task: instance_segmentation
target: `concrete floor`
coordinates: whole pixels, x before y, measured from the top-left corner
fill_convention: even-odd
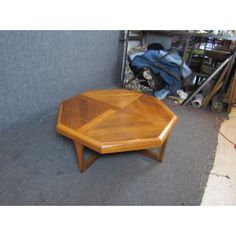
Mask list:
[[[218,139],[218,144],[215,159],[214,166],[210,173],[209,177],[202,201],[202,205],[236,205],[236,149],[234,149],[232,144],[230,143],[224,138],[219,134]],[[220,129],[221,132],[232,141],[236,143],[236,108],[234,108],[229,116],[229,120],[225,120],[222,125]]]

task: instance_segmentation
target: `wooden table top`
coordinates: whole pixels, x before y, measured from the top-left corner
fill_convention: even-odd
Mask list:
[[[156,147],[162,145],[176,123],[177,118],[162,102],[151,96],[133,91],[122,89],[113,89],[109,90],[92,90],[66,100],[61,103],[57,123],[57,131],[65,136],[86,146],[99,153],[109,153],[127,151],[138,150]]]

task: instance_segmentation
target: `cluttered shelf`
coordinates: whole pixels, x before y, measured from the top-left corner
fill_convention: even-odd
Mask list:
[[[181,36],[201,37],[209,38],[213,38],[223,40],[236,40],[236,36],[233,33],[231,29],[229,33],[229,30],[210,30],[210,33],[209,31],[193,30],[154,30],[150,31],[142,31],[145,32],[151,32],[155,34],[155,33],[159,35],[176,36],[176,35]]]
[[[227,36],[207,34],[180,32],[166,31],[155,32],[155,39],[150,42],[142,31],[139,38],[139,31],[131,32],[127,31],[124,42],[126,51],[123,60],[123,71],[122,86],[129,89],[133,89],[152,94],[160,100],[169,97],[179,104],[186,105],[190,104],[196,108],[204,107],[209,108],[213,112],[220,112],[226,107],[229,114],[231,108],[235,103],[236,92],[235,71],[235,60],[236,50],[234,36]],[[159,34],[162,42],[167,43],[162,37],[167,35],[168,39],[171,39],[171,46],[166,47],[159,40]]]

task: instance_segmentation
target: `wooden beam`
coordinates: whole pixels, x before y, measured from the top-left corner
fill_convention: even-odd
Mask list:
[[[229,61],[228,63],[225,67],[216,83],[213,87],[213,88],[209,94],[205,97],[203,103],[203,107],[207,107],[208,104],[213,97],[222,86],[224,82],[223,81],[228,70],[229,70],[230,65]]]
[[[204,83],[197,88],[199,89],[195,89],[197,90],[191,95],[181,104],[186,105],[187,105],[203,88],[207,84],[219,73],[232,57],[231,55],[230,57],[225,60],[209,77],[205,82],[202,82]]]

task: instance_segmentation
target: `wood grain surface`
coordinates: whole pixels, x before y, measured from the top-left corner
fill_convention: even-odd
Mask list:
[[[162,102],[151,96],[129,90],[121,89],[114,89],[110,90],[92,90],[66,100],[61,103],[58,119],[57,128],[58,132],[100,153],[107,153],[129,151],[155,147],[162,145],[177,121],[177,118]]]
[[[81,173],[94,163],[98,159],[94,155],[85,160],[84,155],[84,148],[87,147],[101,154],[139,150],[145,150],[141,153],[158,161],[162,161],[168,137],[176,122],[177,118],[162,102],[151,96],[129,90],[121,89],[113,89],[111,90],[92,90],[66,100],[61,102],[59,112],[57,123],[57,131],[61,134],[73,140],[75,144],[79,169]],[[161,147],[159,155],[144,149],[154,148]]]

